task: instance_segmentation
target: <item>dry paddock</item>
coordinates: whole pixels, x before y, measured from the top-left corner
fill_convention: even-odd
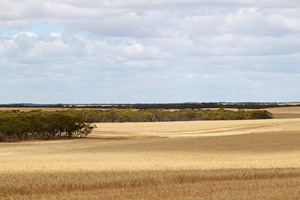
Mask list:
[[[12,143],[0,143],[0,199],[190,199],[300,199],[300,118],[238,121],[161,122],[153,123],[115,123],[97,124],[98,128],[87,139],[80,139],[56,141],[36,141]]]

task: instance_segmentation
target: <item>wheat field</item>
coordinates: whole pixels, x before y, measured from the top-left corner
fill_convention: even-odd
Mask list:
[[[147,123],[109,123],[97,124],[97,128],[88,138],[80,139],[53,141],[36,141],[5,143],[0,143],[0,199],[167,199],[300,199],[300,118],[293,118],[294,114],[291,118],[263,120],[225,121],[165,122]],[[278,114],[286,112],[277,109]]]

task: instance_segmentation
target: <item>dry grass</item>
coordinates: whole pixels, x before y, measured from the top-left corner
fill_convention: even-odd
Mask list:
[[[272,114],[273,112],[274,118],[278,119],[295,118],[300,118],[300,107],[285,107],[281,108],[275,108],[265,109],[271,112]]]
[[[184,122],[144,123],[130,123],[98,124],[98,128],[89,138],[64,141],[50,141],[7,143],[0,143],[0,199],[300,199],[300,119],[274,119],[270,120]]]
[[[91,108],[72,108],[66,107],[58,108],[52,107],[54,108],[48,107],[0,107],[0,111],[4,111],[9,110],[7,111],[18,110],[24,112],[28,112],[33,110],[50,111],[59,111],[76,110],[85,110],[90,109],[105,110],[109,110],[104,108],[103,109]]]
[[[296,118],[300,118],[300,107],[298,106],[294,107],[278,107],[274,108],[260,109],[261,110],[266,110],[272,113],[273,114],[275,119],[281,119]],[[235,111],[239,110],[237,109],[231,108],[233,109],[227,109],[229,110]],[[217,108],[213,109],[210,110],[217,110]],[[247,110],[252,110],[250,109],[244,109]],[[296,104],[298,105],[300,104],[298,103]],[[292,105],[294,105],[293,104],[289,104]],[[286,104],[281,104],[284,105]],[[297,103],[293,103],[295,104]]]
[[[64,172],[54,173],[37,173],[6,175],[2,175],[1,178],[3,191],[2,196],[3,199],[150,199],[252,199],[296,199],[300,194],[300,169],[241,169],[213,170],[149,171],[111,172],[107,171],[103,172],[84,172],[68,173]]]
[[[55,108],[39,107],[33,107],[35,108],[27,107],[0,107],[0,111],[7,110],[9,111],[14,110],[24,111],[26,112],[34,110],[50,111],[59,111],[68,110],[71,108]]]

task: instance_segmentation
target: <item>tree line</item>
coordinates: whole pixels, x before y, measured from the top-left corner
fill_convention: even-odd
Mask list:
[[[108,109],[104,110],[94,109],[85,109],[79,110],[71,109],[63,111],[56,111],[52,112],[46,111],[36,110],[28,112],[12,111],[0,111],[0,141],[28,140],[33,139],[55,139],[64,138],[85,137],[92,132],[95,127],[92,123],[119,122],[147,122],[170,121],[185,121],[208,120],[235,120],[258,119],[269,119],[274,117],[270,112],[263,110],[257,110],[247,111],[240,109],[236,111],[221,109],[216,110],[202,109],[188,109],[173,110],[157,109],[146,109],[142,110],[132,109]]]
[[[83,118],[78,115],[74,115],[70,113],[66,112],[52,112],[32,111],[28,112],[10,111],[0,111],[0,141],[32,140],[40,140],[57,139],[64,138],[85,137],[92,132],[94,126],[90,123],[86,123]]]
[[[268,119],[273,118],[273,114],[265,110],[254,110],[248,111],[241,109],[236,111],[221,109],[216,110],[202,109],[192,109],[187,109],[174,110],[156,109],[147,109],[143,110],[131,109],[118,109],[98,110],[94,109],[82,110],[70,110],[67,112],[83,117],[87,121],[95,123],[108,122],[147,122],[170,121],[186,121],[209,120],[235,120],[258,119]]]
[[[84,108],[107,109],[114,108],[121,109],[128,109],[126,108],[133,109],[185,109],[190,108],[194,109],[217,108],[227,108],[250,109],[263,109],[277,107],[300,106],[300,104],[282,104],[274,102],[242,102],[232,103],[218,102],[220,103],[212,102],[204,102],[200,103],[170,103],[160,104],[162,103],[154,104],[115,104],[79,104],[81,105],[75,104],[30,104],[26,103],[14,104],[0,104],[0,107],[16,107],[43,108]]]

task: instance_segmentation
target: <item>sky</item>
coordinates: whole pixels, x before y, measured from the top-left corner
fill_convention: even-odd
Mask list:
[[[300,102],[300,5],[299,0],[92,0],[0,0],[0,104],[17,103],[86,103],[172,103],[195,102]]]

